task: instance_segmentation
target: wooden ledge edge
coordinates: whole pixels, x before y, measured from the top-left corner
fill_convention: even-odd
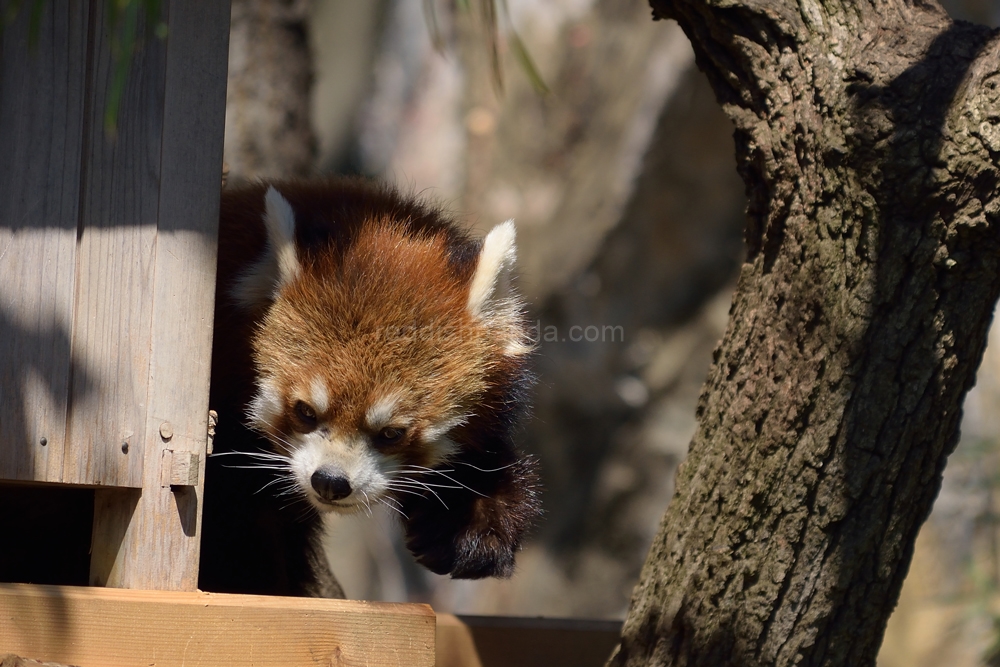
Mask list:
[[[334,666],[361,664],[371,667],[435,667],[436,616],[428,605],[209,593],[12,584],[0,584],[0,655],[28,656],[35,660],[87,667],[246,667],[275,667],[292,664],[316,664]]]
[[[301,597],[218,593],[199,591],[140,590],[117,588],[0,583],[0,596],[12,596],[25,599],[76,601],[83,603],[90,601],[101,601],[131,603],[149,602],[208,607],[252,607],[266,609],[318,610],[347,613],[407,615],[434,617],[434,612],[429,605],[417,603],[399,603]]]

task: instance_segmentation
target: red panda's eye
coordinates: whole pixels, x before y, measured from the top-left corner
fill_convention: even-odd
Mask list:
[[[302,401],[298,401],[294,407],[295,412],[302,425],[310,428],[310,429],[315,427],[317,423],[317,416],[315,410],[306,403]]]
[[[396,444],[402,440],[405,435],[405,429],[390,427],[382,428],[375,438],[375,444],[378,446],[388,446]]]

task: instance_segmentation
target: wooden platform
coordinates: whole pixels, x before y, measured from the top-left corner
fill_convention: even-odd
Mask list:
[[[432,667],[435,663],[435,615],[427,605],[165,591],[0,584],[0,655],[11,653],[31,659],[88,667],[196,667],[316,665],[331,667],[362,665],[369,667]]]
[[[619,637],[620,621],[437,615],[427,605],[166,591],[142,591],[110,588],[0,584],[0,656],[11,654],[34,660],[81,667],[205,667],[293,665],[400,667],[602,667]]]

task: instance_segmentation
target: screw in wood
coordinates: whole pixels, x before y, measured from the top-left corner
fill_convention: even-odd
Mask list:
[[[123,442],[121,446],[121,450],[123,454],[128,454],[129,450],[129,444],[126,440],[126,442]]]
[[[162,422],[159,428],[159,432],[161,437],[164,441],[168,441],[172,438],[173,434],[172,425],[168,422]]]
[[[48,444],[47,438],[45,437],[41,437],[40,441],[40,445],[44,447],[45,446]]]

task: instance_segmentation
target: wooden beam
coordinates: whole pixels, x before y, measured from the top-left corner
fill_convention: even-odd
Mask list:
[[[10,653],[39,660],[69,664],[126,667],[154,665],[158,667],[202,667],[302,665],[389,667],[432,667],[435,663],[435,615],[427,605],[205,593],[0,584],[0,655]]]
[[[602,667],[618,642],[622,621],[472,616],[456,616],[449,614],[437,614],[437,667]]]

